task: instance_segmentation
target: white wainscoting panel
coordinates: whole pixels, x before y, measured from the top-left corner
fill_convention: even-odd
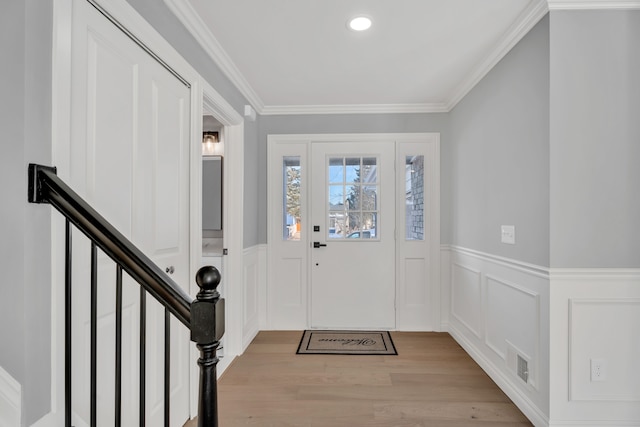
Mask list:
[[[514,361],[518,353],[523,359],[533,362],[528,365],[528,382],[531,386],[536,387],[536,362],[539,358],[540,329],[540,299],[538,293],[490,275],[486,275],[486,311],[485,315],[486,323],[485,344],[506,362],[508,354],[512,354]],[[515,319],[506,323],[505,319]],[[509,362],[508,367],[513,367]]]
[[[478,338],[482,338],[482,291],[481,280],[482,276],[481,271],[475,269],[469,266],[454,262],[452,269],[451,304],[451,315],[461,324]]]
[[[21,385],[8,373],[0,366],[0,427],[15,427],[21,425]]]
[[[640,402],[640,372],[636,364],[640,355],[640,299],[590,299],[572,298],[569,302],[569,329],[570,341],[569,345],[570,379],[570,400],[611,401],[619,401]],[[591,376],[591,362],[592,358],[603,362],[603,381],[595,381]]]
[[[449,331],[450,314],[451,300],[450,296],[451,278],[451,271],[452,267],[451,260],[451,249],[449,245],[441,245],[440,251],[441,255],[440,260],[440,290],[441,288],[440,297],[441,310],[440,325],[440,331]]]
[[[242,329],[242,351],[243,353],[259,331],[259,308],[260,304],[259,297],[259,289],[262,281],[260,275],[261,268],[260,265],[259,246],[256,245],[243,250],[243,312],[242,316],[243,322]]]
[[[450,314],[448,320],[448,329],[451,334],[536,426],[549,425],[549,309],[549,288],[548,269],[455,246],[441,248],[442,259],[450,259],[450,285],[443,281],[443,292],[442,301],[450,300]],[[529,376],[527,382],[517,376],[517,355],[528,362]]]
[[[637,368],[640,351],[640,269],[551,269],[550,276],[552,329],[551,334],[551,387],[552,425],[617,426],[640,426],[640,372]],[[591,359],[603,361],[605,369],[603,381],[591,381]]]

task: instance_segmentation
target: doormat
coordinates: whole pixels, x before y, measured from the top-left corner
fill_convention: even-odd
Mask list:
[[[299,354],[323,354],[346,355],[398,355],[389,332],[385,331],[355,331],[323,330],[305,330],[296,353]]]

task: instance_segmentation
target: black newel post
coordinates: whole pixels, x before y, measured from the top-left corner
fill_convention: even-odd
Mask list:
[[[221,279],[220,273],[215,267],[207,266],[201,268],[196,275],[196,282],[201,289],[191,307],[191,340],[195,342],[200,352],[198,363],[200,370],[198,413],[198,427],[218,427],[217,394],[217,374],[216,367],[218,360],[216,353],[219,345],[219,341],[224,334],[225,322],[224,299],[220,298],[217,288]]]

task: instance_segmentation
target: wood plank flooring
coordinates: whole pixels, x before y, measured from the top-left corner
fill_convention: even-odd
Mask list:
[[[220,427],[252,426],[275,427],[351,427],[361,426],[410,427],[485,427],[532,426],[529,421],[497,386],[447,333],[391,332],[399,355],[393,356],[295,355],[297,346],[302,335],[302,331],[263,331],[258,334],[245,353],[234,361],[218,382]],[[195,427],[195,423],[191,422],[186,425]]]

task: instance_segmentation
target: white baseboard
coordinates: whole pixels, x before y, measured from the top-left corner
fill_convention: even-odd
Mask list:
[[[15,427],[21,425],[21,385],[8,373],[0,366],[0,427]]]

